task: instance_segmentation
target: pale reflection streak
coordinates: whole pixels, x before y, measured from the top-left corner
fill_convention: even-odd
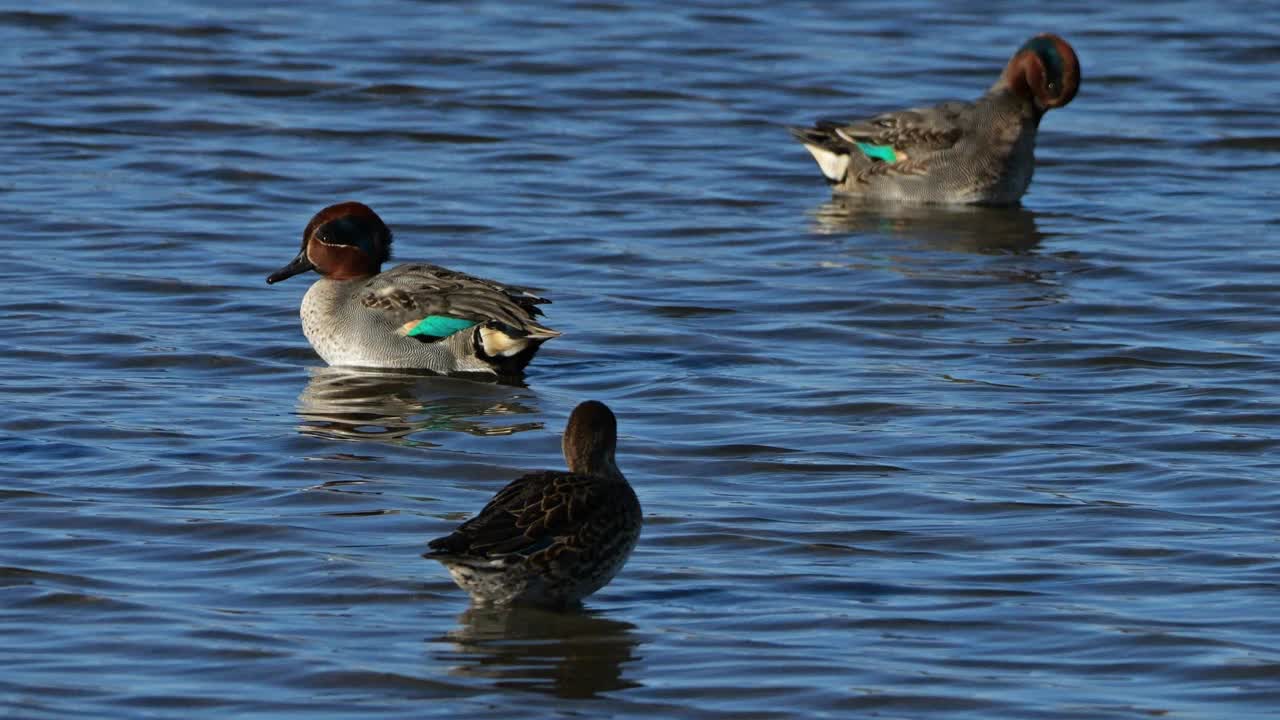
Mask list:
[[[1046,236],[1038,227],[1035,213],[1022,207],[1007,207],[900,205],[864,202],[855,198],[837,196],[815,208],[813,231],[821,234],[876,233],[908,238],[930,246],[959,252],[982,253],[1027,253],[1036,249]]]
[[[448,664],[450,676],[486,679],[498,687],[542,692],[562,698],[590,698],[606,692],[638,687],[638,683],[628,677],[629,667],[638,661],[637,649],[640,643],[633,624],[608,619],[583,611],[558,612],[526,607],[496,608],[472,606],[458,617],[459,626],[433,642],[444,647],[436,651],[437,659]]]
[[[536,421],[513,422],[520,417],[536,415],[538,411],[533,393],[523,386],[476,382],[443,377],[331,368],[313,368],[311,378],[298,399],[297,412],[302,421],[298,427],[300,433],[329,439],[395,441],[421,431],[450,431],[482,436],[501,436],[542,428],[544,423]]]

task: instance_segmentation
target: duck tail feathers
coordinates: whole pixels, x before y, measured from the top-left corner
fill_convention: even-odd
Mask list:
[[[789,131],[809,152],[817,163],[823,175],[829,183],[838,184],[845,180],[850,166],[849,145],[833,130],[834,124],[820,123],[813,127],[788,127]]]

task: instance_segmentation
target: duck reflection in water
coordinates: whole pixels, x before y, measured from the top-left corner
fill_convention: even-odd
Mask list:
[[[298,399],[299,432],[328,439],[385,441],[402,439],[414,433],[425,431],[452,431],[481,436],[506,435],[543,428],[541,421],[511,422],[522,416],[535,416],[539,409],[530,402],[535,396],[521,384],[471,381],[437,376],[380,371],[361,371],[329,367],[311,369],[312,377]]]
[[[637,660],[636,652],[639,642],[632,624],[599,617],[589,612],[558,612],[531,607],[491,607],[473,606],[458,617],[459,627],[436,641],[448,648],[437,653],[437,658],[450,666],[449,673],[454,676],[489,679],[498,687],[537,691],[563,698],[590,698],[602,693],[640,686],[627,678],[627,668]]]
[[[813,231],[822,234],[872,233],[905,238],[936,248],[960,252],[993,254],[1024,253],[1033,251],[1047,236],[1038,229],[1035,212],[1020,207],[899,205],[861,200],[856,198],[836,197],[819,206],[814,212],[815,224]]]

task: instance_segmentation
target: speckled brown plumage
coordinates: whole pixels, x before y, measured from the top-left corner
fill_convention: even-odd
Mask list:
[[[526,474],[506,486],[476,515],[447,536],[430,541],[427,557],[444,563],[457,583],[480,604],[526,603],[559,606],[575,603],[606,585],[624,564],[639,537],[643,517],[637,497],[613,461],[617,425],[611,411],[601,403],[589,400],[573,410],[562,444],[571,471],[542,471]]]

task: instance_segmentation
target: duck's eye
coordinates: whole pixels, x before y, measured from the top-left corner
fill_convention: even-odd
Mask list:
[[[1052,81],[1047,84],[1047,90],[1051,93],[1056,94],[1058,89],[1057,83]]]

